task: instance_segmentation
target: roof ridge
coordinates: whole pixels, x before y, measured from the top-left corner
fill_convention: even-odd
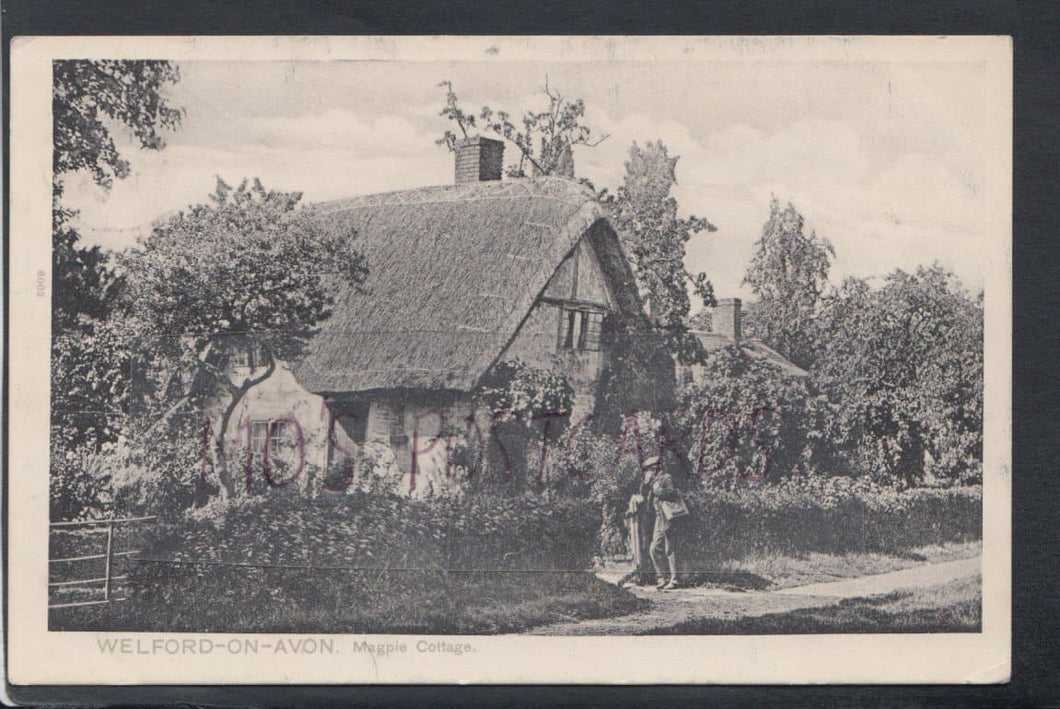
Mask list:
[[[309,204],[307,208],[325,213],[373,207],[416,204],[431,204],[451,202],[474,202],[486,200],[521,199],[531,196],[565,202],[596,199],[594,194],[582,183],[566,178],[550,176],[533,178],[516,178],[505,180],[428,186],[342,198]],[[562,193],[548,188],[562,185]]]

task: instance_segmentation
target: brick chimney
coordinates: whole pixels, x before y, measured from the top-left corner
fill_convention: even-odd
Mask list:
[[[477,136],[457,141],[455,147],[455,182],[458,184],[483,181],[500,180],[502,175],[504,142]]]
[[[718,300],[713,312],[712,328],[714,332],[725,335],[735,342],[741,341],[742,337],[741,309],[742,303],[739,298],[727,298]]]

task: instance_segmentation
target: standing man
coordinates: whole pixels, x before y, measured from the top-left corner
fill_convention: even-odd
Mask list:
[[[688,509],[674,485],[672,476],[661,468],[659,456],[652,456],[644,461],[642,467],[644,478],[640,492],[649,501],[654,512],[654,524],[650,549],[650,557],[656,573],[658,590],[669,590],[677,587],[677,554],[673,539],[672,526],[675,519],[688,514]]]

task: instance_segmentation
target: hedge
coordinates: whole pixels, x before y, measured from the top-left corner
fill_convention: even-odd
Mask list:
[[[599,508],[586,501],[562,500],[549,502],[539,497],[498,498],[485,496],[415,500],[386,494],[355,492],[340,496],[309,498],[281,493],[225,505],[217,503],[179,522],[156,524],[128,578],[137,617],[113,620],[108,628],[259,632],[445,632],[468,633],[515,632],[571,613],[583,617],[602,617],[635,610],[637,599],[595,579],[588,571],[598,545]]]
[[[680,533],[688,563],[699,568],[725,560],[738,560],[755,553],[803,554],[807,553],[894,552],[923,546],[980,539],[982,532],[982,487],[914,488],[902,491],[876,485],[864,479],[800,477],[757,488],[746,487],[733,490],[709,489],[688,493],[687,500],[693,514],[681,523]]]
[[[228,506],[213,518],[206,514],[157,527],[149,545],[152,557],[180,563],[426,570],[536,570],[575,571],[588,570],[596,553],[599,512],[591,502],[571,499],[547,501],[540,497],[472,496],[415,500],[395,495],[357,492],[339,496],[306,498],[293,494],[267,495]]]

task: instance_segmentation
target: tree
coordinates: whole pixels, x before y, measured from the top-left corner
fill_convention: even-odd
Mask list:
[[[116,123],[129,129],[144,149],[160,150],[166,145],[160,130],[178,128],[183,111],[168,104],[164,91],[165,87],[180,80],[179,69],[169,61],[117,60],[60,60],[53,63],[53,174],[58,181],[65,173],[83,170],[89,171],[97,185],[109,188],[114,179],[129,176],[129,164],[118,152],[107,123]]]
[[[228,470],[224,446],[231,415],[249,390],[272,375],[279,361],[296,357],[322,321],[331,315],[333,277],[358,286],[368,276],[365,258],[353,247],[355,234],[297,207],[302,194],[266,191],[258,180],[242,182],[235,190],[218,178],[217,186],[208,203],[196,205],[156,224],[150,234],[123,258],[130,308],[140,325],[141,349],[155,364],[152,371],[186,374],[174,388],[172,376],[153,388],[168,408],[155,425],[202,393],[206,382],[208,394],[227,398],[217,430],[215,463],[220,481],[229,495],[235,494],[234,481]],[[242,370],[232,368],[232,358],[239,350],[255,352],[256,365]]]
[[[693,235],[704,231],[713,232],[717,228],[706,219],[694,216],[678,217],[678,205],[671,192],[676,182],[676,167],[678,156],[671,157],[662,141],[648,142],[642,149],[635,141],[630,148],[623,183],[613,195],[604,193],[602,201],[609,205],[624,248],[631,261],[640,292],[647,299],[655,325],[672,332],[682,332],[691,305],[687,287],[688,283],[708,308],[715,304],[712,285],[703,273],[690,273],[685,266],[686,245]]]
[[[975,477],[981,467],[983,356],[982,298],[971,298],[953,274],[937,265],[910,274],[898,269],[887,276],[881,288],[873,289],[865,280],[850,278],[826,298],[820,319],[827,334],[814,373],[831,394],[838,420],[839,439],[860,466],[886,478],[896,478],[908,486],[922,482],[929,462],[934,475],[945,478]]]
[[[791,361],[807,369],[813,362],[817,327],[815,320],[835,252],[830,242],[817,236],[815,232],[805,235],[803,217],[790,202],[783,208],[774,196],[770,205],[770,215],[755,246],[756,250],[744,278],[744,283],[750,285],[759,299],[756,316],[751,324],[755,329],[750,333],[759,337]]]
[[[461,135],[448,128],[435,143],[454,150],[458,139],[471,137],[468,130],[475,130],[479,124],[486,130],[515,146],[519,152],[519,161],[506,168],[509,177],[526,177],[528,168],[532,177],[552,175],[574,178],[573,148],[577,145],[596,146],[608,137],[606,134],[594,139],[590,128],[582,124],[585,107],[583,99],[568,100],[557,91],[550,88],[547,79],[542,90],[549,103],[544,109],[524,112],[521,120],[514,119],[510,112],[502,110],[496,111],[485,105],[477,115],[463,110],[450,80],[440,82],[439,87],[446,89],[446,104],[439,114],[455,124]]]
[[[53,432],[69,447],[85,445],[94,450],[117,437],[121,412],[117,406],[124,394],[128,368],[108,320],[120,303],[121,278],[112,271],[108,256],[97,246],[83,248],[75,226],[76,212],[62,206],[64,178],[72,172],[87,171],[101,188],[108,189],[115,179],[129,176],[129,163],[119,154],[111,130],[115,125],[129,130],[144,149],[161,150],[165,144],[161,132],[179,127],[182,111],[169,104],[164,89],[180,79],[176,65],[163,61],[95,60],[60,60],[53,63],[53,242],[53,282],[52,418]]]

